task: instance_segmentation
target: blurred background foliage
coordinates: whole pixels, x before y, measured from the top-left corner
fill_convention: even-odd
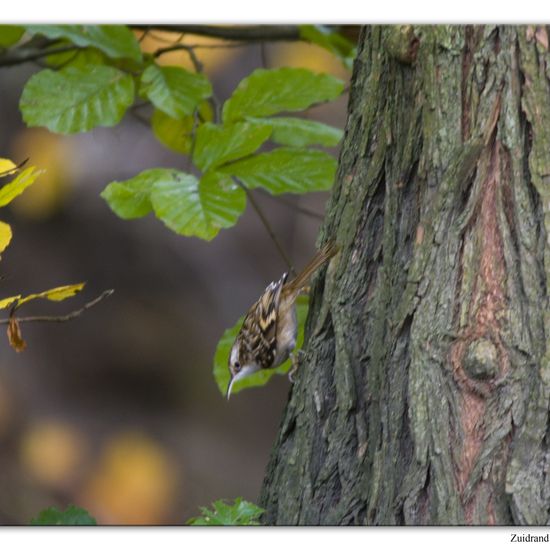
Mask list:
[[[116,217],[99,194],[109,181],[125,180],[152,166],[186,168],[185,158],[164,148],[134,113],[128,112],[120,125],[67,137],[24,126],[18,107],[22,87],[42,63],[0,68],[0,156],[20,161],[29,156],[33,165],[46,169],[39,182],[15,200],[5,217],[15,231],[11,246],[1,255],[2,295],[34,292],[67,281],[87,281],[86,291],[66,304],[51,304],[49,311],[61,314],[112,287],[115,294],[71,323],[26,325],[27,350],[17,355],[5,342],[0,352],[0,524],[26,524],[44,508],[72,503],[85,507],[100,524],[180,524],[217,499],[241,497],[256,502],[289,387],[286,377],[274,377],[266,386],[245,391],[226,403],[212,378],[212,362],[217,341],[270,282],[287,269],[250,206],[237,225],[208,242],[175,235],[150,216],[129,223]],[[200,60],[220,99],[225,101],[241,79],[257,68],[303,67],[349,79],[349,70],[325,48],[301,42],[259,42],[200,49]],[[328,192],[284,196],[280,201],[260,191],[256,196],[294,264],[301,268],[313,253],[320,219],[298,213],[295,206],[323,214]],[[345,121],[347,93],[336,101],[311,108],[305,116],[343,129]],[[155,30],[141,41],[142,50],[153,52],[175,40],[174,33]],[[158,58],[158,63],[192,68],[186,51],[173,51]],[[188,35],[182,42],[221,46],[219,40]],[[40,310],[31,302],[28,313]]]

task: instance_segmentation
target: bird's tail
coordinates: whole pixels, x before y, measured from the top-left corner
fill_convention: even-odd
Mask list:
[[[302,288],[308,284],[309,280],[313,273],[334,256],[338,252],[339,248],[334,241],[329,241],[310,261],[297,276],[297,277],[288,283],[287,285],[292,292],[298,293]]]

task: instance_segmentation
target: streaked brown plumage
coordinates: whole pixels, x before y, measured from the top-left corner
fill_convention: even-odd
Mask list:
[[[320,250],[293,281],[287,282],[288,273],[284,274],[280,280],[270,283],[257,301],[251,306],[246,315],[241,328],[232,347],[229,359],[230,381],[227,392],[228,399],[232,385],[236,380],[241,379],[261,369],[274,368],[283,363],[289,356],[296,345],[297,323],[296,319],[295,302],[302,289],[306,286],[312,274],[336,254],[338,248],[332,240]]]

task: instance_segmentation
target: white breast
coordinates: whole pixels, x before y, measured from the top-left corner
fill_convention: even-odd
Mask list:
[[[296,346],[297,328],[296,310],[294,306],[292,306],[283,313],[280,307],[279,312],[279,317],[277,323],[277,342],[276,355],[273,367],[277,366],[284,362],[289,356]]]

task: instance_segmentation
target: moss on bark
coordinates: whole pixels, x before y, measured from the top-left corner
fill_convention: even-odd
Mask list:
[[[267,524],[539,524],[549,522],[550,482],[547,478],[550,382],[547,287],[550,270],[550,61],[547,28],[483,26],[395,27],[374,26],[363,29],[353,73],[347,126],[336,182],[322,236],[336,238],[342,250],[315,284],[302,365],[291,393],[265,479],[261,499]]]

